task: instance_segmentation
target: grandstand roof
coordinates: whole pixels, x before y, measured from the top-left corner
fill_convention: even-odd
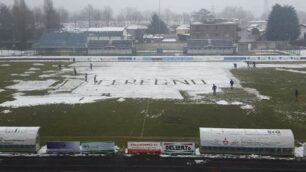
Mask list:
[[[101,28],[90,28],[86,31],[91,32],[123,32],[125,29],[125,27],[103,27]]]
[[[144,25],[128,25],[127,28],[129,30],[144,30],[148,29],[148,27]]]

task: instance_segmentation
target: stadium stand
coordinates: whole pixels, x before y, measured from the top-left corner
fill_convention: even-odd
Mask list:
[[[112,45],[117,48],[120,49],[131,49],[132,47],[132,41],[128,40],[114,40],[113,42],[112,40]]]
[[[104,48],[108,46],[109,46],[109,41],[107,40],[90,40],[88,43],[88,48],[92,49],[97,48]]]
[[[44,55],[85,55],[86,53],[87,41],[87,34],[85,33],[81,33],[61,32],[46,32],[36,44],[34,44],[33,48],[35,48],[39,54]]]
[[[90,37],[87,32],[76,33],[74,32],[46,32],[36,44],[32,47],[35,48],[40,55],[132,55],[133,51],[133,45],[131,40],[95,40],[89,39]]]
[[[189,55],[228,55],[235,54],[235,47],[233,41],[229,40],[215,39],[191,39],[187,41],[187,47],[185,47],[185,53]]]

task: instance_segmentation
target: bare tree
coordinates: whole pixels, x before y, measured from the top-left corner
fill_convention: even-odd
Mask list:
[[[88,22],[88,27],[91,27],[92,26],[92,22],[93,18],[94,9],[92,5],[88,4],[85,8],[83,12],[82,14],[81,12],[81,16],[86,16],[86,18]]]
[[[64,8],[60,8],[56,10],[58,11],[57,12],[59,16],[60,20],[61,23],[65,23],[69,22],[70,15],[68,11],[69,10],[67,10]]]
[[[44,15],[43,11],[41,7],[38,7],[34,8],[33,12],[35,24],[36,28],[43,28],[44,26]]]
[[[103,8],[102,15],[102,20],[107,24],[105,25],[110,26],[110,22],[113,18],[113,11],[111,7],[110,6],[106,6]]]
[[[242,24],[246,24],[249,21],[254,19],[255,18],[253,14],[252,13],[252,12],[242,9],[244,8],[238,7],[225,7],[220,14],[218,14],[219,17],[231,19],[235,18],[236,19],[240,19],[242,23]]]

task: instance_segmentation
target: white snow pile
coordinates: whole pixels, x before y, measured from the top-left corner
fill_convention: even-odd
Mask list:
[[[5,91],[5,90],[0,88],[0,93]]]
[[[11,89],[15,89],[19,91],[30,91],[41,90],[45,90],[49,88],[49,87],[57,81],[53,80],[49,79],[51,80],[41,81],[14,81],[17,82],[15,85],[8,86],[5,88]]]
[[[38,154],[46,154],[47,152],[47,146],[45,145],[43,146],[39,149]]]
[[[0,67],[10,67],[12,65],[8,64],[1,64]]]
[[[8,109],[4,110],[0,113],[7,114],[12,112],[12,111]]]
[[[230,71],[233,67],[233,63],[223,62],[192,62],[188,63],[184,62],[127,62],[123,63],[113,62],[95,62],[91,71],[87,62],[77,62],[66,69],[72,71],[75,66],[78,74],[76,78],[71,72],[71,76],[66,73],[58,73],[65,78],[63,82],[51,87],[56,81],[49,79],[42,81],[19,81],[17,84],[7,87],[21,92],[23,91],[44,90],[49,89],[49,95],[39,96],[14,95],[15,100],[2,103],[0,106],[7,107],[12,107],[31,106],[49,104],[66,104],[89,103],[106,99],[117,99],[121,101],[127,98],[173,99],[184,100],[183,92],[196,98],[202,98],[204,94],[212,94],[212,85],[216,84],[218,88],[216,92],[221,92],[223,88],[230,88],[229,79],[235,80],[235,88],[241,88],[239,81],[232,75]],[[219,104],[232,104],[222,100]],[[87,72],[87,83],[84,79]],[[237,66],[242,66],[246,64],[242,63]],[[93,81],[95,77],[97,82]]]
[[[303,157],[304,150],[303,146],[299,147],[296,147],[295,150],[295,157]]]
[[[252,94],[256,96],[258,96],[256,97],[260,100],[270,100],[270,97],[262,95],[255,89],[251,88],[245,88],[247,87],[243,88],[244,90],[250,94]]]

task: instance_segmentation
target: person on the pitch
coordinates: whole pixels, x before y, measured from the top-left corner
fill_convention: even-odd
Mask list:
[[[217,95],[216,94],[217,87],[214,83],[212,87],[213,93],[213,95]]]
[[[231,89],[233,89],[234,82],[231,78],[230,83]]]

